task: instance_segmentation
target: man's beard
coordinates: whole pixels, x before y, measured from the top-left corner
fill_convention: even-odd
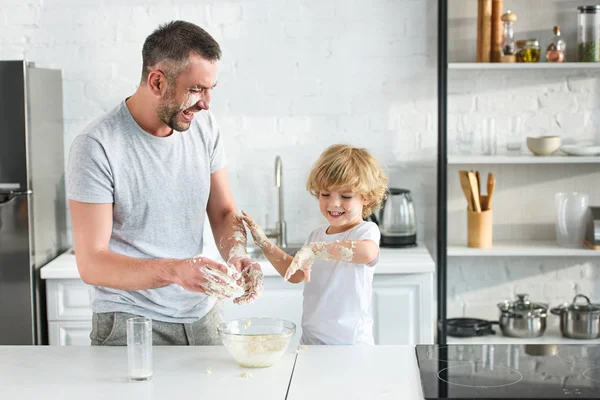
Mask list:
[[[181,111],[182,113],[181,106],[175,103],[174,98],[174,90],[168,89],[166,93],[164,98],[158,106],[156,110],[157,115],[160,121],[171,128],[176,131],[182,132],[188,130],[191,122],[183,122],[178,118]]]

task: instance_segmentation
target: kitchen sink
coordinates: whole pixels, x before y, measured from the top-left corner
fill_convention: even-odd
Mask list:
[[[248,245],[246,249],[248,254],[252,259],[259,260],[266,260],[266,258],[261,250],[258,246],[254,245]],[[289,255],[293,256],[302,248],[303,244],[290,244],[286,247],[282,248],[283,251]]]
[[[248,245],[246,249],[247,254],[253,259],[256,260],[262,260],[266,259],[262,251],[258,246],[252,245]]]

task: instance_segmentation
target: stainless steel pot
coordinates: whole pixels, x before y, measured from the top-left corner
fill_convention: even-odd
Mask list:
[[[499,325],[503,335],[511,337],[524,338],[529,338],[542,336],[546,329],[546,321],[548,305],[544,303],[532,303],[527,298],[528,294],[517,294],[517,300],[513,302],[505,301],[497,304],[500,310]]]
[[[564,337],[576,339],[595,339],[600,337],[600,305],[591,303],[588,297],[578,293],[574,298],[571,304],[566,303],[551,309],[552,313],[560,317],[560,327],[561,333]],[[578,298],[586,299],[586,304],[576,304]]]

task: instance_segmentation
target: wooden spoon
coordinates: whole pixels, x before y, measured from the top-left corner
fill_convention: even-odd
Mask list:
[[[476,173],[475,174],[477,184],[478,196],[480,204],[481,209],[484,210],[483,204],[481,196],[482,192],[482,186],[480,176],[480,174],[478,170],[476,170],[472,172]]]
[[[481,208],[479,196],[479,189],[477,185],[476,175],[472,172],[468,172],[468,174],[471,190],[473,197],[473,199],[474,211],[479,212],[481,212]]]
[[[487,205],[487,209],[491,209],[492,203],[492,198],[495,188],[495,179],[494,175],[490,172],[488,175],[487,186],[487,194],[488,198]]]
[[[460,171],[459,172],[459,178],[462,190],[467,201],[467,205],[469,210],[473,210],[472,199],[472,194],[469,180],[468,175],[468,171],[462,170]]]

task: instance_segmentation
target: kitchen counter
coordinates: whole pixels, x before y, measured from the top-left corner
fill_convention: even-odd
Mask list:
[[[204,399],[242,399],[281,400],[285,399],[296,356],[293,350],[287,352],[280,361],[270,368],[253,369],[240,367],[222,346],[204,347],[175,346],[169,347],[157,346],[153,348],[154,377],[149,382],[129,382],[127,378],[127,347],[69,346],[1,346],[0,351],[0,385],[3,399],[36,400],[83,400],[129,399],[134,400],[199,398]],[[241,372],[250,372],[253,377],[243,378]],[[210,367],[213,373],[204,372]]]
[[[42,399],[155,399],[196,397],[210,399],[337,399],[378,399],[401,398],[406,400],[423,399],[414,346],[309,346],[297,353],[290,349],[278,363],[269,368],[249,369],[238,366],[223,347],[166,347],[154,346],[154,377],[149,382],[130,382],[126,379],[127,363],[127,351],[126,347],[34,346],[0,346],[0,383],[3,398],[25,400]],[[246,378],[240,377],[243,371],[251,372],[252,377]],[[205,374],[206,367],[213,369],[211,374]]]
[[[382,399],[401,399],[406,400],[423,399],[418,367],[414,346],[309,346],[305,349],[301,349],[296,362],[287,400],[322,399],[367,399],[371,400]]]
[[[390,274],[408,274],[431,273],[435,272],[435,264],[426,247],[422,245],[415,247],[402,249],[384,248],[380,248],[380,259],[375,271],[375,275]],[[70,249],[41,268],[41,279],[78,279],[80,278],[76,265],[75,256]],[[257,260],[261,266],[264,276],[280,276],[274,268],[267,260]],[[211,254],[205,254],[209,256],[217,257]]]

